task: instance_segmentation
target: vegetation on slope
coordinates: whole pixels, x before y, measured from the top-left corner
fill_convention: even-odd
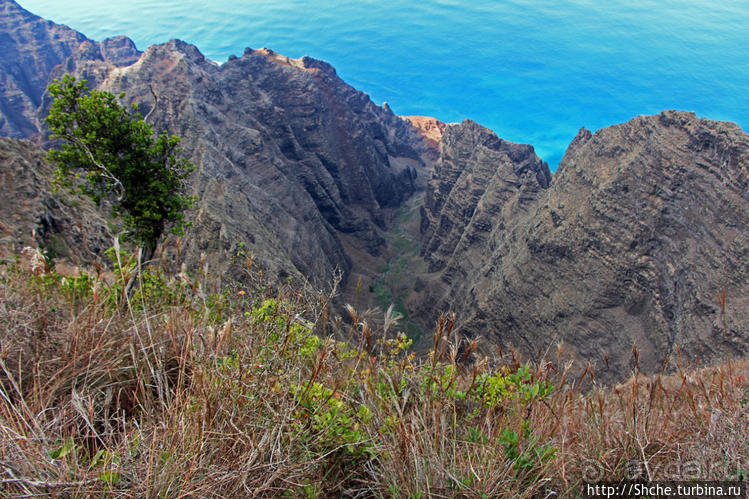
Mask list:
[[[408,311],[412,304],[408,303],[409,295],[413,295],[415,286],[414,277],[419,280],[427,271],[427,264],[419,255],[419,243],[413,230],[418,230],[420,201],[420,196],[414,196],[396,211],[391,225],[384,236],[393,254],[384,265],[377,269],[377,276],[369,291],[375,294],[377,304],[383,311],[391,306],[400,317],[399,326],[408,337],[418,343],[424,333],[423,328],[409,315]]]
[[[383,497],[532,496],[544,491],[577,496],[584,481],[641,477],[652,479],[737,479],[749,469],[748,362],[742,361],[702,370],[681,371],[672,376],[636,377],[621,387],[580,391],[581,379],[571,379],[554,358],[537,366],[520,363],[511,353],[493,360],[473,357],[473,343],[459,345],[451,330],[452,318],[442,318],[437,325],[432,353],[421,360],[408,351],[409,342],[388,314],[380,327],[351,308],[348,322],[329,317],[328,296],[291,286],[269,289],[248,257],[238,255],[250,286],[217,282],[203,265],[200,275],[167,276],[154,265],[137,275],[135,257],[117,248],[110,251],[114,272],[58,274],[38,250],[29,248],[0,270],[0,489],[5,496],[40,494],[134,496],[379,496]],[[133,275],[139,281],[131,295],[124,291]]]
[[[61,149],[50,149],[48,156],[56,165],[56,180],[58,184],[70,187],[98,203],[105,198],[112,200],[112,215],[122,215],[126,236],[144,246],[149,256],[153,253],[165,229],[170,226],[175,234],[182,234],[187,223],[184,212],[195,205],[195,198],[185,195],[185,180],[195,168],[193,164],[180,156],[180,138],[164,132],[156,136],[153,129],[139,114],[119,104],[117,96],[97,89],[89,90],[85,80],[77,80],[67,73],[61,81],[57,79],[47,87],[54,100],[46,121],[50,128],[52,138],[62,140]],[[85,171],[85,182],[81,179]],[[118,98],[124,98],[124,92]]]

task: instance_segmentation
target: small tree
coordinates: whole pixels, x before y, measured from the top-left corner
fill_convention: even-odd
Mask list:
[[[85,80],[76,81],[73,76],[65,75],[62,80],[56,80],[47,88],[54,99],[47,121],[53,138],[62,139],[61,148],[49,150],[49,158],[56,163],[57,184],[70,187],[88,196],[98,204],[104,197],[112,199],[112,216],[122,216],[126,237],[143,246],[148,257],[152,255],[163,232],[169,225],[173,233],[181,233],[186,225],[184,211],[194,206],[195,198],[184,195],[185,178],[195,169],[194,165],[180,156],[180,138],[163,132],[156,137],[152,127],[134,109],[121,106],[115,96],[109,92],[88,89]]]

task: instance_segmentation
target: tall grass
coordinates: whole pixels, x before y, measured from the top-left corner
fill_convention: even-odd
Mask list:
[[[749,470],[749,362],[741,360],[702,370],[684,368],[674,375],[636,376],[623,385],[583,391],[558,356],[533,366],[511,356],[503,361],[476,356],[476,344],[455,338],[452,317],[443,317],[436,326],[432,353],[416,359],[391,310],[381,319],[349,308],[346,321],[329,316],[330,296],[290,286],[264,286],[248,258],[244,266],[249,287],[230,282],[215,288],[205,266],[197,275],[168,276],[153,265],[138,273],[137,255],[114,254],[115,272],[97,275],[81,271],[62,277],[33,249],[2,268],[0,280],[0,493],[10,496],[183,496],[520,497],[579,494],[582,483],[604,479],[735,479]]]

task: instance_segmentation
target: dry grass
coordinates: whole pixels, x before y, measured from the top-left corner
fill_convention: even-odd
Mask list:
[[[229,496],[530,497],[551,493],[576,496],[585,481],[642,477],[653,479],[735,479],[749,468],[749,362],[742,360],[703,370],[683,369],[671,376],[636,377],[622,385],[582,393],[556,358],[535,367],[512,361],[501,365],[472,355],[473,345],[453,345],[450,317],[437,324],[433,352],[421,360],[408,353],[408,340],[398,335],[392,314],[379,322],[350,309],[351,321],[330,320],[326,296],[295,289],[227,285],[210,294],[207,275],[166,277],[152,270],[129,295],[124,284],[132,275],[131,261],[111,278],[62,276],[46,268],[33,252],[2,268],[0,287],[0,493],[10,496]]]

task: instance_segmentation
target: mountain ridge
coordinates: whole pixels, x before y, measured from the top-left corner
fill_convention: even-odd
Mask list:
[[[391,112],[376,106],[365,95],[342,82],[331,65],[305,56],[295,62],[266,49],[246,49],[244,54],[219,65],[205,58],[195,46],[175,39],[137,53],[133,45],[118,39],[122,48],[115,59],[105,57],[103,49],[114,42],[93,42],[71,30],[37,18],[9,0],[3,0],[3,10],[16,52],[23,51],[25,33],[38,28],[62,32],[69,39],[61,61],[44,67],[46,79],[41,74],[32,93],[42,95],[48,81],[68,71],[87,80],[90,86],[128,95],[125,104],[136,104],[143,115],[153,111],[155,129],[166,129],[183,137],[183,146],[199,168],[191,187],[205,201],[197,211],[197,228],[182,246],[184,256],[195,265],[205,252],[212,266],[227,273],[232,254],[241,243],[275,274],[305,276],[320,285],[329,280],[337,267],[346,275],[351,267],[340,239],[376,256],[384,243],[381,235],[390,209],[415,189],[417,170],[423,167],[420,157],[410,144],[421,147],[419,136]],[[37,107],[23,111],[28,122],[37,124],[37,130],[3,134],[7,135],[38,136],[49,102],[39,98]],[[38,47],[26,46],[32,58]],[[295,246],[305,247],[305,251],[291,251]],[[13,100],[4,91],[1,100]],[[243,186],[233,181],[241,177]]]
[[[739,127],[670,110],[592,132],[581,128],[554,176],[530,145],[512,144],[471,120],[449,125],[429,117],[397,116],[386,103],[380,106],[339,78],[332,65],[306,56],[293,60],[268,49],[249,49],[221,64],[206,59],[195,46],[177,39],[139,51],[126,36],[95,42],[81,34],[28,13],[11,0],[0,0],[0,19],[8,34],[0,42],[0,81],[9,82],[0,92],[0,135],[29,138],[44,145],[43,118],[50,103],[44,89],[51,80],[69,72],[87,80],[92,87],[120,93],[159,129],[180,135],[187,155],[198,167],[189,188],[200,199],[191,230],[178,242],[171,236],[160,247],[162,260],[172,261],[177,247],[189,269],[208,264],[224,281],[242,277],[236,255],[250,253],[257,267],[280,281],[295,277],[324,288],[337,271],[343,276],[341,301],[355,301],[366,307],[400,301],[403,317],[429,330],[440,311],[457,311],[456,334],[486,338],[485,353],[494,345],[513,346],[531,358],[559,343],[580,366],[589,361],[605,380],[616,380],[628,375],[631,347],[640,346],[643,370],[654,372],[677,354],[677,344],[697,362],[747,353],[746,298],[749,285],[747,226],[749,139]],[[414,209],[414,220],[398,221],[404,208]],[[9,239],[20,237],[16,226],[2,232]],[[393,276],[394,259],[406,267]]]
[[[525,212],[515,217],[484,217],[480,211],[456,226],[459,233],[452,240],[474,240],[466,251],[439,252],[426,237],[422,251],[432,262],[430,269],[442,271],[425,303],[440,303],[460,312],[456,328],[471,335],[488,335],[490,344],[513,345],[527,355],[536,356],[562,345],[579,364],[590,363],[605,380],[629,373],[632,347],[640,348],[640,367],[652,373],[683,355],[699,362],[747,354],[747,296],[749,276],[747,235],[743,229],[749,222],[749,137],[735,124],[701,119],[689,112],[665,111],[657,115],[643,116],[592,133],[582,128],[570,146],[550,186],[528,193]],[[430,218],[426,234],[443,228],[443,220],[458,217],[469,203],[449,193],[444,203],[424,203],[427,211],[441,205],[449,213]],[[487,185],[473,197],[490,195],[493,187],[489,174],[469,165],[460,175],[474,176],[473,185]],[[454,167],[453,155],[460,157],[460,149],[443,144],[442,162]],[[512,202],[501,201],[494,211],[513,210]],[[481,227],[478,237],[471,227]]]

